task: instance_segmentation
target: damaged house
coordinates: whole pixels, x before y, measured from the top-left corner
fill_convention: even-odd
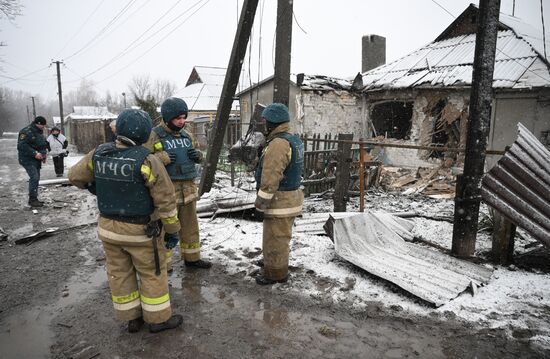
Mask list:
[[[385,142],[428,146],[465,147],[470,93],[474,58],[478,10],[477,6],[471,5],[431,43],[393,62],[377,67],[362,74],[366,127],[369,137],[385,138]],[[517,19],[500,13],[493,85],[494,91],[488,149],[501,150],[514,142],[517,133],[516,129],[519,121],[547,146],[549,145],[550,115],[550,63],[545,56],[542,33]],[[463,162],[463,155],[452,152],[447,152],[393,148],[383,148],[382,159],[386,164],[404,167],[435,166],[443,162],[447,165]],[[498,161],[498,156],[487,156],[487,167],[491,167]]]
[[[365,135],[363,117],[360,78],[358,78],[359,82],[325,76],[299,74],[291,78],[289,92],[289,101],[290,125],[293,132],[310,136],[318,133],[322,134],[353,133],[359,138]],[[273,76],[272,76],[236,94],[239,99],[243,128],[248,128],[256,104],[269,105],[273,100]]]

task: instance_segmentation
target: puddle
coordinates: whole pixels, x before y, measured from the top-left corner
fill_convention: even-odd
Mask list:
[[[105,270],[102,266],[97,266],[95,260],[85,248],[79,253],[86,258],[85,266],[94,265],[94,272],[79,271],[68,280],[67,284],[60,294],[68,293],[65,297],[61,297],[54,303],[46,308],[34,308],[24,312],[15,314],[3,320],[2,328],[8,328],[0,332],[0,338],[1,358],[5,359],[34,358],[49,358],[51,353],[49,349],[53,342],[54,334],[50,327],[54,324],[52,321],[59,311],[79,302],[88,295],[90,291],[107,281]]]

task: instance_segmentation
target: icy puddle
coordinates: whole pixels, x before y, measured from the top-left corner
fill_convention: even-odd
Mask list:
[[[96,265],[95,260],[84,248],[79,254],[86,258],[86,262],[83,266],[84,270],[79,271],[71,277],[61,292],[61,297],[55,303],[42,307],[37,307],[11,316],[2,321],[2,330],[0,334],[0,358],[5,359],[17,359],[24,358],[29,359],[50,357],[50,347],[53,343],[54,333],[51,327],[55,325],[63,326],[63,323],[57,323],[52,320],[62,311],[66,310],[83,299],[92,291],[107,280],[104,268]],[[92,265],[95,269],[92,273],[88,271]]]

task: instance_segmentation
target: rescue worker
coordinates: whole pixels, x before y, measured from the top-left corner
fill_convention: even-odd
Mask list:
[[[273,103],[264,109],[262,116],[266,121],[266,143],[255,173],[257,192],[255,206],[258,211],[263,212],[263,241],[262,245],[264,262],[263,274],[256,277],[257,284],[264,285],[286,282],[288,278],[289,245],[292,234],[292,228],[295,217],[301,214],[304,197],[302,190],[300,189],[304,158],[304,147],[299,137],[290,133],[288,108],[282,103]]]
[[[28,204],[32,207],[42,207],[44,203],[38,200],[38,186],[40,178],[40,172],[42,163],[46,161],[47,149],[47,145],[43,133],[44,128],[46,124],[46,119],[41,116],[37,116],[31,124],[21,130],[18,135],[17,150],[18,148],[18,160],[21,166],[23,166],[29,176],[28,193]]]
[[[68,154],[68,142],[65,136],[63,135],[58,127],[52,127],[50,135],[46,138],[47,144],[47,148],[49,153],[52,157],[54,165],[54,169],[57,177],[62,177],[64,172],[64,159]]]
[[[177,208],[174,190],[169,177],[162,163],[142,145],[148,139],[152,126],[151,119],[145,111],[130,109],[120,113],[116,126],[118,136],[115,142],[105,143],[90,152],[68,171],[69,182],[80,188],[87,189],[96,195],[100,214],[98,221],[98,237],[102,242],[105,252],[108,278],[116,319],[128,321],[128,331],[132,333],[139,331],[144,321],[148,323],[150,333],[178,327],[182,322],[182,315],[172,315],[166,269],[165,248],[158,243],[163,233],[155,225],[160,217],[165,233],[165,246],[172,249],[177,243],[180,224],[177,218]]]
[[[174,186],[178,204],[178,214],[180,222],[184,224],[180,231],[180,252],[186,267],[209,269],[212,265],[211,262],[201,259],[200,252],[200,243],[198,221],[196,211],[196,203],[198,199],[198,191],[194,180],[198,175],[195,164],[201,163],[203,157],[201,152],[195,149],[197,142],[184,128],[188,113],[188,108],[186,102],[180,98],[170,97],[163,102],[161,106],[162,122],[154,128],[148,141],[144,146],[152,151],[164,164]],[[172,255],[171,250],[168,254],[169,267],[170,272]]]

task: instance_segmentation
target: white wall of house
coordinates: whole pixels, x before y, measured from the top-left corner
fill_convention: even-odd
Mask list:
[[[541,139],[541,133],[545,131],[550,131],[550,90],[542,90],[540,91],[531,91],[524,93],[500,93],[496,95],[493,104],[494,112],[491,121],[491,127],[488,142],[488,149],[497,150],[503,150],[506,146],[510,146],[517,138],[517,124],[520,122],[525,126],[539,139]],[[487,169],[492,168],[501,156],[487,156],[486,165]]]
[[[316,133],[323,134],[327,134],[350,133],[354,134],[354,139],[358,139],[366,136],[362,106],[362,97],[343,91],[315,91],[303,89],[298,95],[296,101],[296,120],[297,132],[311,136]]]

